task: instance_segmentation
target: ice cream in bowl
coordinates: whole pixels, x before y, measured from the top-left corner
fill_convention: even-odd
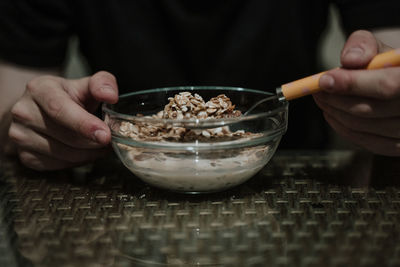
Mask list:
[[[261,104],[248,115],[242,115],[245,111],[260,99],[267,97],[272,94],[266,92],[243,88],[211,86],[187,86],[152,89],[121,95],[117,104],[103,104],[104,120],[111,129],[113,149],[123,163],[133,174],[152,186],[183,193],[206,193],[224,190],[238,185],[248,180],[263,168],[272,157],[287,127],[288,103],[274,98]]]

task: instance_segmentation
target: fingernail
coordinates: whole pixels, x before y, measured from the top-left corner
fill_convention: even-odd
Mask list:
[[[335,82],[333,77],[325,74],[326,75],[321,76],[320,80],[320,84],[321,88],[328,91],[332,91],[333,87]]]
[[[362,48],[358,47],[353,47],[351,48],[346,51],[344,56],[347,57],[359,57],[363,55],[364,54],[364,50]]]
[[[95,141],[101,144],[106,144],[108,140],[107,135],[107,133],[103,130],[96,130],[94,133]]]
[[[115,92],[115,91],[111,86],[107,85],[104,85],[100,88],[102,92],[109,94],[114,94]]]

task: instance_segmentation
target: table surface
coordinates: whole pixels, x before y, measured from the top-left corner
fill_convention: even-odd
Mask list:
[[[398,158],[375,157],[368,154],[351,151],[279,151],[262,171],[246,183],[224,192],[201,195],[186,195],[169,192],[148,186],[135,177],[114,158],[102,160],[90,167],[58,172],[37,172],[24,168],[12,159],[1,160],[0,197],[0,266],[267,266],[400,266],[400,162]]]

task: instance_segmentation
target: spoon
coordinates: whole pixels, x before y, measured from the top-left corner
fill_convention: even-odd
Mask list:
[[[297,80],[282,85],[276,89],[276,94],[262,99],[253,104],[249,109],[242,114],[242,116],[247,116],[256,108],[261,104],[265,102],[277,99],[280,101],[287,101],[322,91],[319,85],[320,78],[326,71]],[[372,59],[365,69],[369,70],[400,66],[400,47],[377,55]],[[223,126],[228,126],[236,123],[234,122],[219,121],[212,124],[206,121],[200,122],[199,120],[192,123],[185,124],[184,127],[192,129],[204,129],[215,128]]]
[[[259,105],[267,101],[272,100],[277,98],[281,101],[291,100],[298,98],[321,91],[321,89],[319,86],[319,80],[322,75],[328,71],[325,71],[320,73],[310,76],[291,82],[284,84],[276,89],[276,95],[270,96],[266,98],[260,100],[251,106],[243,115],[246,116],[252,111]],[[370,70],[383,68],[390,67],[400,66],[400,47],[377,55],[373,58],[367,66],[366,69]]]

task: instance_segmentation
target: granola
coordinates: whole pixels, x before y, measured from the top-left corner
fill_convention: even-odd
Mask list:
[[[195,140],[205,140],[209,141],[216,140],[220,141],[225,140],[234,140],[239,138],[248,137],[254,134],[240,130],[233,132],[227,126],[209,129],[192,129],[160,123],[150,123],[138,121],[133,123],[124,120],[119,127],[119,133],[123,136],[137,140],[148,141],[176,141],[189,142]],[[168,98],[169,102],[164,109],[153,115],[144,117],[160,119],[175,119],[179,120],[186,119],[214,119],[238,117],[242,115],[239,110],[235,110],[235,106],[227,96],[222,94],[212,98],[207,102],[198,94],[193,95],[189,92],[182,92],[172,97]],[[143,116],[139,114],[136,116]]]
[[[205,102],[201,96],[197,94],[192,95],[190,92],[182,92],[172,97],[168,98],[169,102],[165,107],[161,115],[164,119],[198,119],[221,118],[237,117],[241,116],[241,112],[239,110],[235,110],[235,107],[227,96],[223,94],[221,94],[216,97],[211,98],[208,102]]]

